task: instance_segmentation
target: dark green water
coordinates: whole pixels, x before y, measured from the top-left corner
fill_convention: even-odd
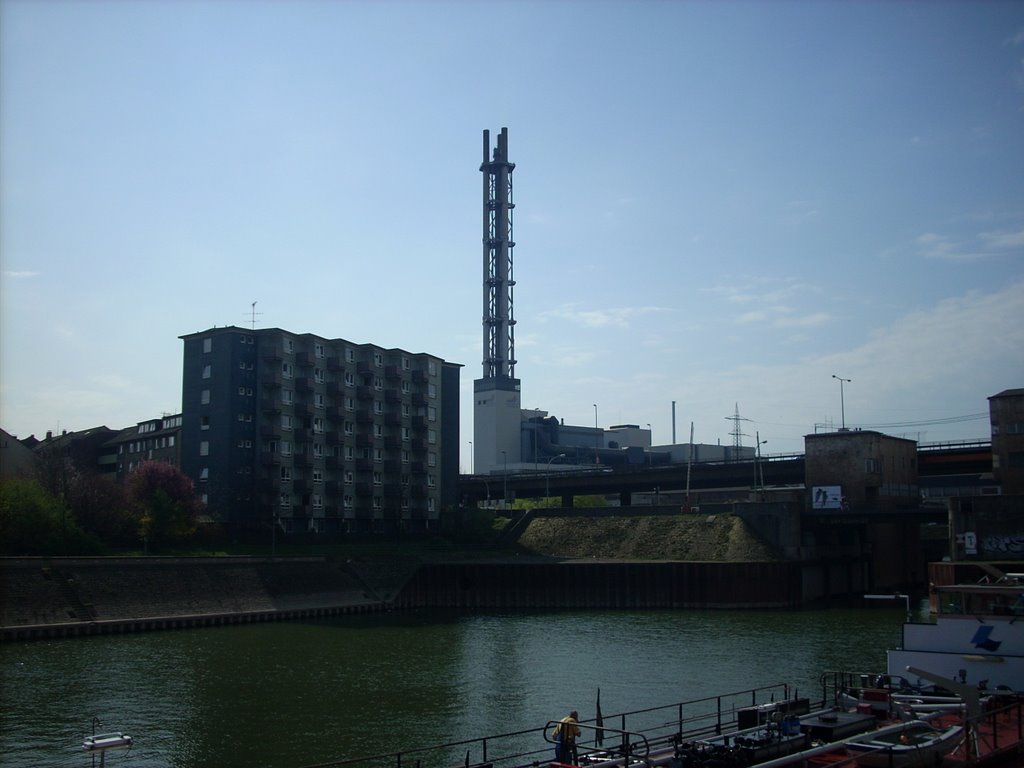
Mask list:
[[[107,766],[192,766],[296,768],[329,761],[537,727],[575,707],[584,719],[593,717],[598,686],[604,715],[777,683],[788,683],[804,694],[817,696],[820,672],[837,669],[867,671],[884,669],[886,649],[899,643],[903,607],[859,610],[590,612],[493,615],[462,615],[428,612],[346,617],[314,623],[282,623],[0,645],[0,766],[90,766],[93,760],[80,748],[95,716],[104,723],[97,731],[124,730],[137,740],[132,750],[108,752]]]

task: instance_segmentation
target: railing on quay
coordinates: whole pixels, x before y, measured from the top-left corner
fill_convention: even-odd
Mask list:
[[[580,721],[582,736],[577,742],[577,750],[581,763],[602,761],[620,762],[626,766],[634,759],[648,762],[652,753],[669,752],[677,743],[712,737],[737,730],[740,711],[790,700],[790,685],[781,683],[670,704],[641,709]],[[557,721],[549,721],[540,727],[454,741],[430,746],[355,758],[346,758],[304,766],[310,768],[535,768],[552,763],[554,738],[551,733]],[[606,734],[612,734],[613,745],[604,746]]]

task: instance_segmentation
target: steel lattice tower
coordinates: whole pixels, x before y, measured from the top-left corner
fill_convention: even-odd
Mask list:
[[[483,351],[483,379],[515,378],[514,302],[513,253],[515,244],[513,238],[512,174],[516,164],[508,162],[508,141],[507,128],[502,128],[491,158],[489,130],[483,131],[483,161],[479,169],[483,174]]]

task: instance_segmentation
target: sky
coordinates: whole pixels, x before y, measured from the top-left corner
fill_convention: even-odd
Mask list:
[[[429,353],[461,364],[461,463],[469,471],[473,381],[483,369],[482,131],[508,128],[514,187],[516,374],[522,381],[522,404],[579,425],[630,424],[653,428],[653,443],[695,442],[762,446],[762,455],[803,451],[803,435],[846,425],[931,442],[989,438],[987,397],[1024,385],[1024,2],[582,2],[130,0],[0,0],[0,427],[17,436],[106,425],[114,430],[181,409],[182,335],[229,324],[267,327]]]

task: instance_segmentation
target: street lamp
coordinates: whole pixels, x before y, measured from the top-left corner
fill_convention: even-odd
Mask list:
[[[756,448],[755,467],[755,486],[758,486],[758,470],[760,467],[760,488],[763,490],[764,483],[763,478],[763,466],[761,466],[760,455],[761,457],[760,446],[767,443],[769,441],[760,441],[759,436],[759,432],[755,431]]]
[[[507,510],[508,504],[507,481],[507,456],[506,451],[501,451],[503,458],[503,508]]]
[[[648,430],[649,434],[649,441],[647,454],[648,458],[649,469],[652,465],[652,454],[651,449],[653,444],[652,433],[652,428],[650,423],[647,423]]]
[[[552,461],[556,459],[561,459],[566,457],[566,454],[563,453],[556,456],[552,456],[547,462],[546,477],[546,489],[545,498],[550,497],[550,466]]]
[[[473,441],[468,441],[469,446],[470,450],[471,466],[471,475],[475,474],[474,469]]]
[[[846,430],[845,423],[845,415],[844,394],[843,383],[850,383],[852,380],[848,378],[843,378],[833,374],[832,378],[836,379],[840,382],[841,394],[841,408],[842,430]]]
[[[595,464],[599,464],[599,451],[600,437],[598,423],[598,406],[595,402],[593,405],[595,413]]]

